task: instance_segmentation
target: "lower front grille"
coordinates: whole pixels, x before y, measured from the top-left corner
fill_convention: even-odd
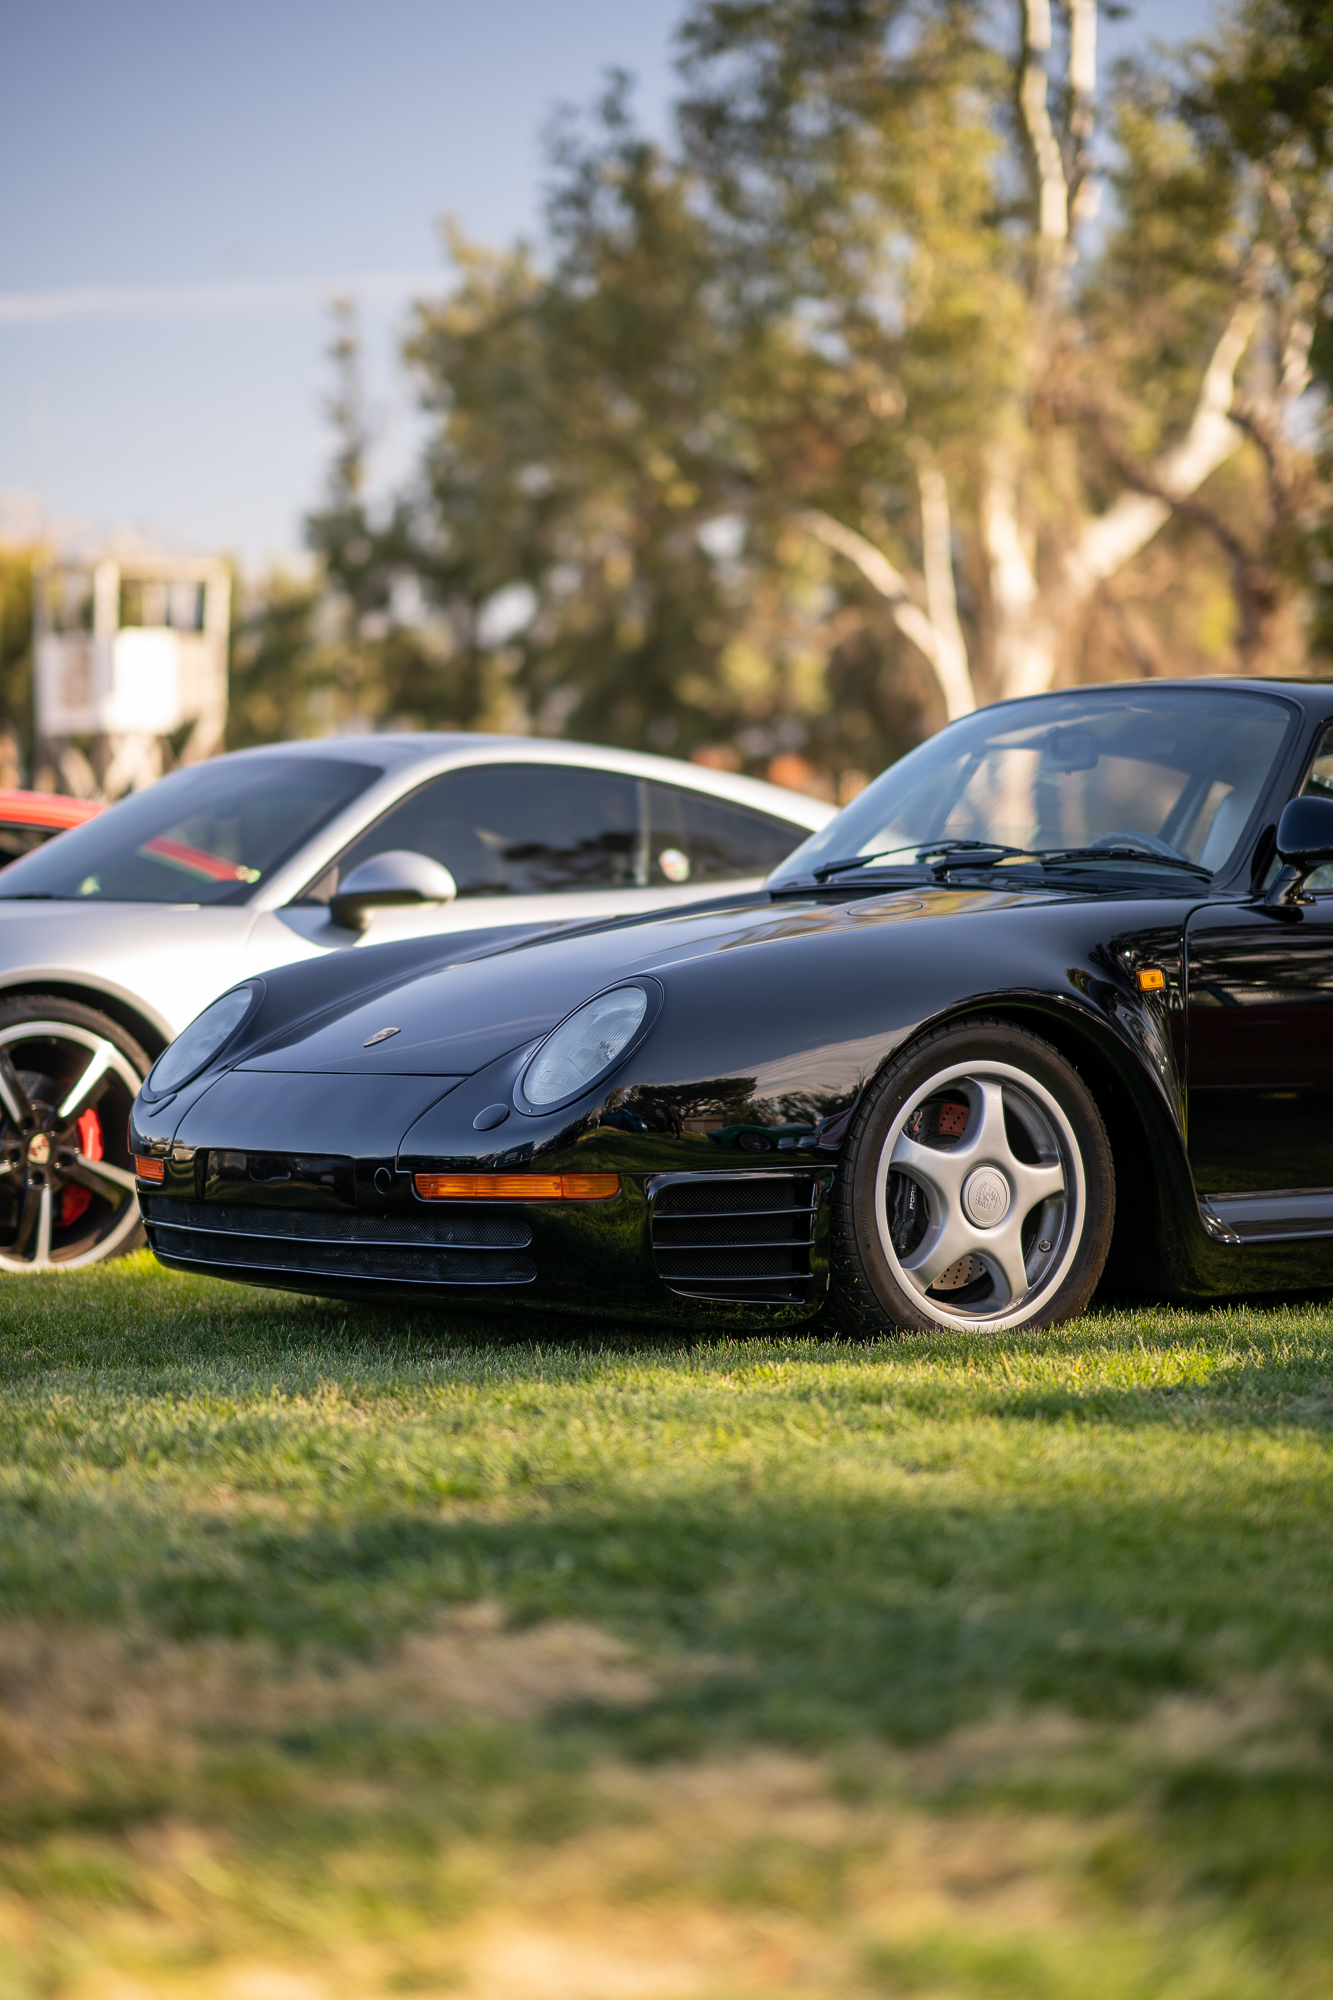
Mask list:
[[[812,1275],[811,1258],[819,1185],[811,1174],[767,1174],[693,1175],[665,1179],[650,1190],[652,1246],[658,1275],[672,1291],[682,1296],[719,1301],[762,1303],[801,1303],[808,1297]]]
[[[532,1232],[523,1217],[460,1211],[422,1217],[300,1211],[180,1201],[149,1195],[142,1202],[150,1246],[165,1256],[183,1261],[309,1276],[473,1286],[531,1284],[537,1276],[536,1263],[527,1252]]]

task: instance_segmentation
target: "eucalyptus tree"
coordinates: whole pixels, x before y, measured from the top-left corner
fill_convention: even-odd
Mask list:
[[[418,303],[408,346],[430,428],[417,478],[375,526],[364,503],[364,440],[354,394],[337,402],[343,447],[314,535],[342,592],[357,676],[387,714],[574,733],[685,751],[735,745],[749,763],[804,742],[833,769],[884,761],[911,731],[882,696],[886,656],[917,657],[945,715],[1099,669],[1091,639],[1114,612],[1139,671],[1176,664],[1168,646],[1131,629],[1128,584],[1156,560],[1160,590],[1188,601],[1207,573],[1214,635],[1185,661],[1269,667],[1293,652],[1294,613],[1317,586],[1323,529],[1333,52],[1316,0],[1243,0],[1206,45],[1102,73],[1095,0],[695,0],[680,29],[682,88],[673,143],[655,143],[633,127],[623,78],[611,86],[592,130],[567,128],[552,157],[545,242],[494,254],[454,240],[456,282],[444,297]],[[404,576],[434,613],[429,647],[405,629],[392,610]]]
[[[1089,602],[1175,518],[1202,523],[1227,555],[1239,597],[1242,659],[1259,655],[1274,551],[1297,500],[1312,501],[1308,458],[1294,441],[1293,415],[1306,394],[1330,243],[1326,140],[1333,102],[1311,82],[1302,97],[1303,130],[1282,91],[1302,69],[1319,13],[1261,0],[1171,71],[1121,69],[1105,106],[1098,85],[1096,0],[1021,0],[1017,7],[856,0],[709,0],[687,20],[685,134],[757,313],[786,319],[789,339],[856,401],[787,491],[806,530],[860,573],[934,670],[950,717],[990,698],[1041,691],[1073,663]],[[1249,444],[1264,484],[1263,521],[1243,530],[1209,503],[1210,480]],[[1115,212],[1097,228],[1099,115],[1109,125]],[[971,616],[959,617],[964,572]]]

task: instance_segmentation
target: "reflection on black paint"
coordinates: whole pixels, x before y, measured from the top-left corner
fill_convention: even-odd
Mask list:
[[[1236,908],[1199,911],[1189,924],[1189,1144],[1196,1182],[1202,1191],[1231,1192],[1333,1186],[1333,898],[1319,900],[1295,923],[1280,921],[1262,910]]]

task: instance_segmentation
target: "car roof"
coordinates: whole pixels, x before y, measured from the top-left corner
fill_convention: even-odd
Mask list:
[[[1333,676],[1244,676],[1220,675],[1137,678],[1131,680],[1086,682],[1036,695],[1016,696],[986,706],[1000,708],[1034,700],[1066,699],[1076,700],[1121,689],[1135,693],[1194,690],[1224,690],[1293,697],[1311,714],[1333,715]]]
[[[826,823],[835,809],[824,801],[753,778],[663,756],[564,739],[471,732],[427,732],[422,731],[312,738],[273,744],[227,753],[236,757],[301,756],[363,762],[398,777],[414,765],[437,766],[443,758],[466,764],[504,760],[555,763],[587,768],[612,768],[629,776],[687,788],[815,829]]]

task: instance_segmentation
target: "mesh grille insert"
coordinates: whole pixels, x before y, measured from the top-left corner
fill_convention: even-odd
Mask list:
[[[737,1250],[659,1249],[657,1255],[659,1274],[668,1279],[677,1277],[694,1278],[711,1277],[755,1278],[768,1276],[803,1277],[809,1274],[808,1254],[803,1248],[784,1248]]]
[[[813,1215],[809,1209],[754,1215],[660,1217],[655,1220],[654,1241],[660,1251],[677,1246],[733,1245],[743,1247],[765,1244],[809,1243]]]
[[[810,1255],[818,1185],[808,1173],[679,1180],[660,1187],[652,1197],[651,1224],[654,1255],[659,1278],[673,1291],[684,1296],[768,1303],[800,1302],[806,1295],[811,1277]]]
[[[661,1188],[654,1200],[654,1213],[661,1215],[719,1215],[738,1211],[765,1212],[788,1210],[801,1203],[793,1197],[798,1185],[806,1190],[804,1205],[809,1206],[810,1177],[785,1174],[719,1179],[701,1178],[697,1181],[675,1182]]]

